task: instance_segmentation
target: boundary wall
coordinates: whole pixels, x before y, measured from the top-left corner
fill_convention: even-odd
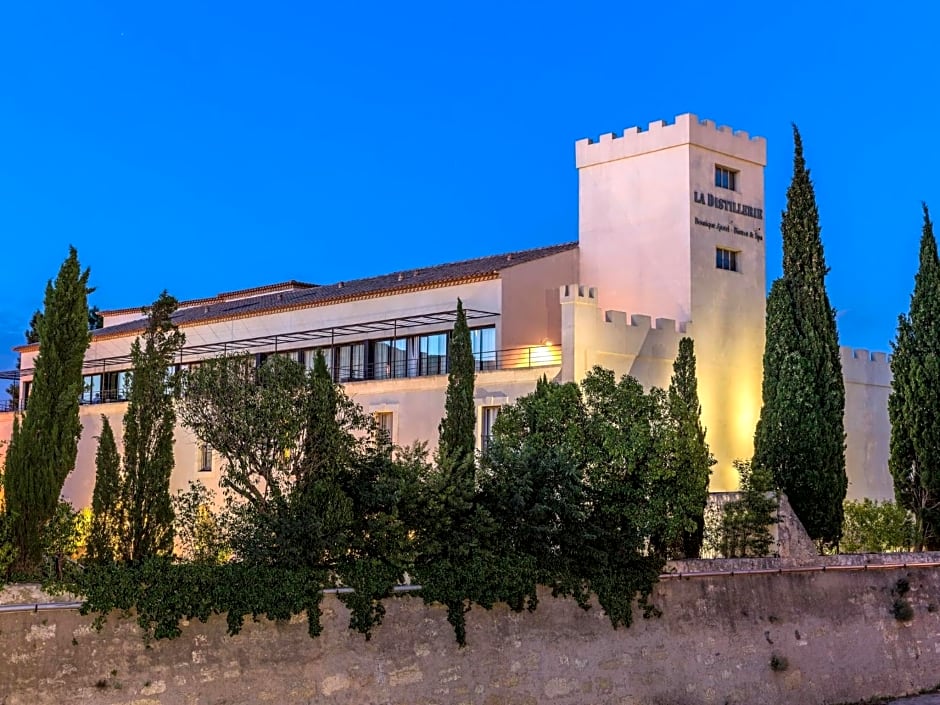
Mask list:
[[[72,611],[0,614],[0,704],[13,705],[83,702],[92,705],[194,705],[223,702],[232,705],[266,702],[513,705],[607,703],[630,705],[733,703],[841,703],[910,693],[937,686],[940,663],[940,571],[922,566],[939,558],[908,553],[906,567],[879,567],[865,557],[837,556],[819,561],[831,569],[796,567],[782,559],[756,559],[751,563],[704,562],[678,569],[713,567],[708,575],[671,577],[658,583],[652,601],[664,614],[614,631],[596,604],[586,613],[570,600],[555,600],[545,591],[536,613],[512,613],[502,604],[489,611],[475,608],[468,614],[468,647],[458,649],[444,607],[427,608],[414,596],[388,600],[385,620],[369,641],[347,629],[348,612],[330,595],[322,603],[324,634],[310,640],[303,618],[286,623],[248,622],[240,636],[226,637],[224,616],[185,626],[180,639],[144,644],[134,621],[111,618],[100,634],[91,628],[91,618]],[[891,611],[899,598],[908,601],[914,617],[900,622]],[[897,588],[906,584],[910,590],[901,597]]]

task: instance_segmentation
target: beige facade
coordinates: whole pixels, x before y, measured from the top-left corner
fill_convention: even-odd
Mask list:
[[[541,375],[561,381],[579,381],[594,364],[632,375],[646,386],[667,386],[679,339],[685,334],[695,339],[701,403],[708,441],[717,460],[712,480],[713,491],[736,489],[733,459],[750,457],[755,426],[760,410],[765,294],[764,140],[684,114],[669,125],[659,122],[575,144],[579,180],[579,242],[321,286],[291,282],[185,302],[177,318],[187,340],[180,364],[239,349],[254,354],[289,353],[311,359],[310,350],[329,349],[336,376],[367,412],[382,414],[396,443],[436,442],[446,382],[437,335],[450,330],[458,297],[470,313],[470,327],[478,332],[476,395],[481,445],[494,409],[531,392]],[[844,349],[849,497],[889,497],[892,487],[887,472],[887,397],[891,374],[884,356]],[[115,374],[129,367],[127,356],[140,327],[139,309],[105,312],[105,327],[96,333],[85,360],[90,392],[81,412],[83,431],[76,468],[63,491],[77,506],[89,503],[94,480],[94,453],[103,413],[120,430],[125,403],[115,399]],[[198,477],[211,486],[218,482],[220,458],[209,458],[188,431],[178,428],[173,490]],[[20,348],[24,397],[37,348]],[[0,438],[8,437],[13,413],[0,413]]]

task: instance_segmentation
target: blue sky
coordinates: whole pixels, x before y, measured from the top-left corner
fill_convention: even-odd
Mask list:
[[[41,303],[44,286],[74,243],[97,288],[91,302],[105,309],[147,304],[164,288],[183,299],[289,279],[328,282],[503,251],[568,241],[577,237],[577,180],[573,141],[689,111],[769,139],[766,184],[768,283],[780,273],[779,217],[791,171],[791,120],[799,124],[816,185],[830,275],[827,281],[844,345],[886,350],[908,301],[916,268],[923,199],[940,211],[936,33],[940,9],[935,3],[761,2],[580,3],[247,3],[5,2],[0,13],[0,226],[6,276],[0,303],[0,368],[9,369],[31,314]]]

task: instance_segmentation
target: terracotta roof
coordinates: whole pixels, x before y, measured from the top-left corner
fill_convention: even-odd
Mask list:
[[[221,293],[215,296],[188,300],[179,302],[180,308],[238,298],[246,298],[261,294],[292,289],[303,289],[317,287],[317,284],[302,282],[294,280]],[[115,315],[122,315],[132,313],[139,313],[143,310],[143,306],[104,310],[99,312],[102,316]]]
[[[174,314],[173,320],[177,325],[185,326],[214,321],[265,314],[286,310],[311,307],[347,300],[387,295],[395,293],[455,284],[463,282],[496,278],[501,270],[577,248],[577,241],[562,244],[483,257],[325,285],[306,285],[272,293],[264,293],[234,300],[222,300],[218,297],[188,302]],[[144,329],[146,321],[142,318],[93,331],[94,338],[102,339],[135,333]],[[260,292],[285,285],[270,285],[256,288]],[[15,350],[28,350],[39,346],[21,346]],[[136,309],[125,309],[130,313]]]

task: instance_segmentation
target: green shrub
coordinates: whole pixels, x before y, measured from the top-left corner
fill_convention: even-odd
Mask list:
[[[861,501],[846,501],[844,507],[843,537],[839,549],[844,553],[874,553],[910,551],[915,544],[915,529],[913,516],[904,508],[890,501],[878,502],[867,498]]]
[[[705,544],[710,552],[727,558],[769,555],[774,542],[770,527],[777,522],[778,496],[774,491],[772,478],[769,471],[752,467],[751,462],[736,460],[734,464],[740,475],[741,497],[721,507],[719,516],[705,516],[710,535]]]
[[[12,523],[0,503],[0,586],[2,586],[4,581],[13,562],[15,554],[12,539]]]

